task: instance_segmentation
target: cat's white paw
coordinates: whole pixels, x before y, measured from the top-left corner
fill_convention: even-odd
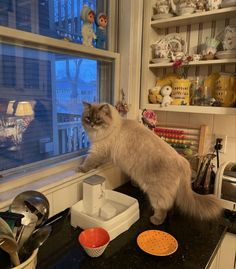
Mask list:
[[[83,165],[79,165],[76,170],[77,172],[81,172],[84,173],[88,171]]]
[[[154,216],[156,215],[154,215],[150,217],[150,222],[155,225],[159,225],[163,223],[164,221],[164,219],[159,219]]]

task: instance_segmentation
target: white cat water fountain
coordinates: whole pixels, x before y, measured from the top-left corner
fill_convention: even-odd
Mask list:
[[[116,191],[110,190],[105,189],[105,178],[97,175],[93,175],[84,180],[83,185],[83,199],[78,202],[71,207],[71,225],[74,227],[79,227],[83,229],[94,227],[101,227],[105,229],[109,232],[110,238],[112,240],[125,231],[129,229],[132,224],[136,222],[139,218],[139,205],[137,199]]]

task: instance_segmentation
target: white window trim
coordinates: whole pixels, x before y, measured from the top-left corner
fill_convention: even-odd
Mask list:
[[[92,174],[98,173],[111,166],[112,165],[107,165],[100,168],[84,174],[76,172],[76,168],[81,161],[83,157],[79,157],[77,158],[68,160],[46,167],[38,169],[33,172],[19,174],[15,174],[4,179],[0,179],[0,208],[3,208],[9,205],[9,201],[13,199],[16,194],[27,189],[36,189],[42,191],[46,191],[74,180],[81,181],[86,177]],[[114,95],[114,103],[118,100],[120,85],[119,87],[120,77],[120,54],[112,51],[99,49],[85,46],[62,40],[59,40],[44,36],[7,27],[0,26],[0,42],[10,44],[26,47],[34,48],[46,51],[58,52],[73,55],[77,55],[79,54],[97,59],[114,60]],[[113,17],[115,0],[112,0],[110,7]],[[114,42],[110,43],[109,48],[114,49]],[[111,34],[108,35],[112,37]]]
[[[97,58],[113,59],[116,61],[118,61],[120,57],[120,54],[112,51],[106,50],[98,49],[94,47],[89,47],[79,44],[75,44],[75,43],[63,40],[60,40],[44,36],[32,33],[10,28],[4,26],[0,26],[0,41],[26,47],[34,48],[42,50],[71,54],[71,55],[75,54],[75,55],[79,53],[85,55],[93,56]]]
[[[121,56],[120,61],[121,70],[120,77],[121,78],[120,87],[124,91],[127,102],[129,106],[129,112],[127,116],[128,118],[137,120],[139,116],[140,91],[141,71],[142,40],[143,12],[143,0],[119,0],[119,51]]]

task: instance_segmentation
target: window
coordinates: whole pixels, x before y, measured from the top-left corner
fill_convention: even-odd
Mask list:
[[[10,56],[9,53],[5,53],[4,49],[6,49],[7,48],[3,48],[2,59],[2,64],[1,62],[2,68],[2,84],[6,87],[15,87],[16,81],[16,76],[15,78],[16,70],[15,56]],[[12,47],[8,49],[13,49],[12,54],[14,54],[14,47]]]
[[[89,141],[81,123],[81,116],[83,109],[82,101],[95,102],[106,102],[113,103],[117,82],[119,55],[110,51],[81,46],[81,28],[80,11],[84,4],[88,5],[98,13],[98,8],[108,8],[107,1],[100,1],[92,0],[88,1],[44,0],[22,0],[14,1],[0,1],[0,35],[1,39],[0,48],[0,170],[2,174],[21,167],[28,167],[36,164],[44,165],[51,160],[60,160],[84,153],[89,145]],[[65,39],[69,36],[69,41]]]
[[[0,25],[6,26],[17,29],[59,39],[68,39],[72,42],[82,44],[82,38],[81,29],[83,22],[79,16],[84,5],[89,6],[97,15],[102,12],[108,13],[110,2],[114,2],[107,0],[99,0],[101,1],[93,0],[19,0],[15,1],[11,0],[0,0]],[[93,25],[94,32],[98,31],[95,22]],[[93,45],[96,45],[95,41]]]

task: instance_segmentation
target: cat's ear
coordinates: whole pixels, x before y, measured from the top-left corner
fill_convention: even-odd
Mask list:
[[[83,101],[82,101],[84,108],[84,109],[88,109],[89,110],[90,109],[92,105],[90,103]]]
[[[104,104],[100,106],[99,109],[99,110],[104,112],[107,116],[111,117],[111,113],[110,108],[108,104]]]

